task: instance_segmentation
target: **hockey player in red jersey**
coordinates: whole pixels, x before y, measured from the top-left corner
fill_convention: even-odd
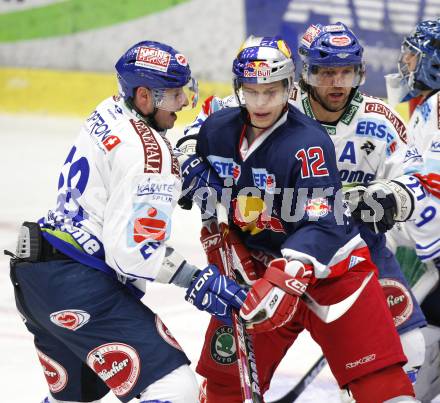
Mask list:
[[[357,289],[374,268],[368,250],[357,229],[345,212],[341,196],[341,185],[332,141],[320,125],[287,103],[293,85],[294,65],[290,50],[281,38],[257,38],[251,36],[243,45],[233,63],[234,87],[239,107],[226,108],[210,116],[202,126],[197,138],[197,155],[191,156],[183,165],[185,197],[201,201],[204,213],[210,209],[201,196],[209,184],[206,173],[214,170],[227,184],[221,196],[223,204],[230,198],[229,223],[233,234],[230,241],[235,255],[235,268],[251,288],[240,312],[253,336],[260,386],[266,391],[277,365],[304,327],[320,345],[340,386],[349,388],[359,403],[400,402],[415,401],[412,385],[401,367],[406,360],[381,288],[375,276],[370,280],[348,312],[334,322],[324,323],[308,309],[301,299],[305,291],[321,304],[332,304],[342,300]],[[230,327],[213,319],[208,329],[197,371],[207,378],[206,392],[208,403],[241,401],[239,377],[233,348],[219,350],[219,340],[230,334]],[[209,239],[205,244],[209,261],[221,264],[218,243],[211,241],[217,237],[215,222],[207,219],[202,230],[202,241]],[[181,204],[189,206],[188,200],[183,199]]]

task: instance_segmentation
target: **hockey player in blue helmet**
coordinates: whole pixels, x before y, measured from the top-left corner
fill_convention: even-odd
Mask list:
[[[191,99],[183,92],[186,85],[195,87],[186,57],[169,46],[158,42],[144,41],[132,46],[116,64],[121,94],[102,101],[85,121],[67,157],[59,175],[57,200],[53,209],[38,222],[24,222],[20,230],[16,254],[11,253],[11,277],[16,295],[17,307],[33,337],[38,356],[45,373],[50,393],[43,403],[73,402],[97,402],[111,390],[120,401],[127,402],[137,397],[143,402],[194,403],[197,398],[197,382],[186,355],[158,316],[140,301],[148,281],[176,285],[187,289],[187,300],[228,323],[232,307],[240,307],[247,293],[233,281],[221,275],[213,264],[201,270],[190,264],[167,242],[171,229],[171,216],[181,189],[179,164],[164,131],[173,127],[177,112],[190,103]]]
[[[312,103],[316,103],[316,108],[331,112],[343,111],[347,106],[356,93],[357,88],[365,82],[365,64],[363,60],[363,48],[354,33],[342,23],[324,26],[319,24],[311,25],[301,39],[299,49],[299,54],[303,64],[299,84],[302,90],[309,93]]]
[[[339,22],[331,25],[310,25],[300,40],[299,53],[303,62],[302,73],[299,83],[300,90],[292,94],[291,102],[306,114],[320,122],[330,135],[335,145],[339,171],[344,188],[349,190],[355,185],[364,186],[377,179],[393,179],[403,174],[400,156],[406,148],[406,128],[402,118],[382,100],[360,92],[358,88],[365,82],[365,63],[363,57],[363,48],[357,37],[345,24]],[[424,358],[424,340],[420,328],[426,325],[425,319],[395,256],[390,251],[386,245],[386,237],[370,222],[362,223],[360,230],[362,237],[369,247],[372,259],[379,270],[379,281],[387,298],[392,293],[398,292],[408,309],[402,310],[389,306],[408,361],[404,369],[413,383]]]
[[[417,25],[413,32],[405,38],[402,44],[400,57],[398,63],[398,74],[387,74],[386,78],[388,97],[391,103],[395,104],[409,100],[419,96],[423,96],[440,89],[440,19],[431,21],[424,21]]]
[[[374,184],[365,190],[364,197],[372,198],[377,202],[374,217],[381,218],[379,209],[391,211],[383,219],[387,218],[389,228],[397,221],[405,221],[393,226],[387,234],[390,241],[397,246],[402,245],[412,247],[420,260],[432,269],[426,272],[418,283],[428,294],[421,305],[423,311],[429,324],[440,328],[440,289],[438,281],[438,268],[440,268],[439,223],[438,209],[440,196],[440,116],[438,112],[440,107],[440,19],[421,21],[410,34],[404,38],[398,63],[398,73],[386,76],[388,96],[391,102],[396,103],[415,99],[418,104],[411,116],[408,125],[408,146],[406,154],[401,162],[405,174],[399,180],[413,198],[409,198],[400,189],[396,192],[394,187],[385,181]],[[420,370],[415,386],[417,397],[423,401],[430,401],[440,394],[440,359],[439,338],[435,331],[425,332],[427,346],[425,362]],[[380,198],[380,191],[385,197]]]
[[[171,128],[177,117],[176,112],[187,106],[193,107],[197,104],[198,96],[198,90],[197,81],[191,77],[191,71],[186,57],[169,46],[154,41],[144,41],[135,45],[122,55],[116,64],[117,75],[120,93],[128,106],[149,122],[150,126],[159,131]]]

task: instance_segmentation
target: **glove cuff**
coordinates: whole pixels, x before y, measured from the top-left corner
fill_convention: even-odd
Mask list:
[[[267,269],[264,275],[264,279],[291,295],[298,296],[302,296],[306,290],[308,285],[310,281],[310,277],[294,277],[285,272],[284,269],[287,263],[286,259],[276,259]],[[283,261],[285,263],[277,263]]]
[[[155,281],[159,283],[172,283],[178,286],[186,288],[190,285],[193,278],[198,270],[198,268],[186,262],[184,258],[170,246],[167,245],[164,259],[160,269],[156,277]]]
[[[410,191],[407,188],[404,183],[405,175],[404,177],[398,178],[391,180],[382,180],[378,182],[383,184],[392,192],[395,198],[396,202],[396,211],[395,222],[408,220],[411,216],[414,210],[414,197]]]

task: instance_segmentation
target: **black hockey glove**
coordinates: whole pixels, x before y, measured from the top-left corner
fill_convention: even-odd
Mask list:
[[[410,217],[414,209],[414,198],[404,185],[397,181],[382,179],[373,182],[368,186],[357,186],[345,192],[345,198],[352,214],[355,219],[364,223],[373,231],[377,233],[383,233],[391,229],[395,223],[405,221]]]

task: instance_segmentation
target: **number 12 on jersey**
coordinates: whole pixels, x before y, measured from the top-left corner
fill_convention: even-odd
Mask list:
[[[325,167],[324,153],[321,147],[316,146],[306,149],[302,149],[298,150],[295,156],[302,164],[301,169],[301,177],[304,178],[324,176],[328,176],[329,175],[328,171]]]

